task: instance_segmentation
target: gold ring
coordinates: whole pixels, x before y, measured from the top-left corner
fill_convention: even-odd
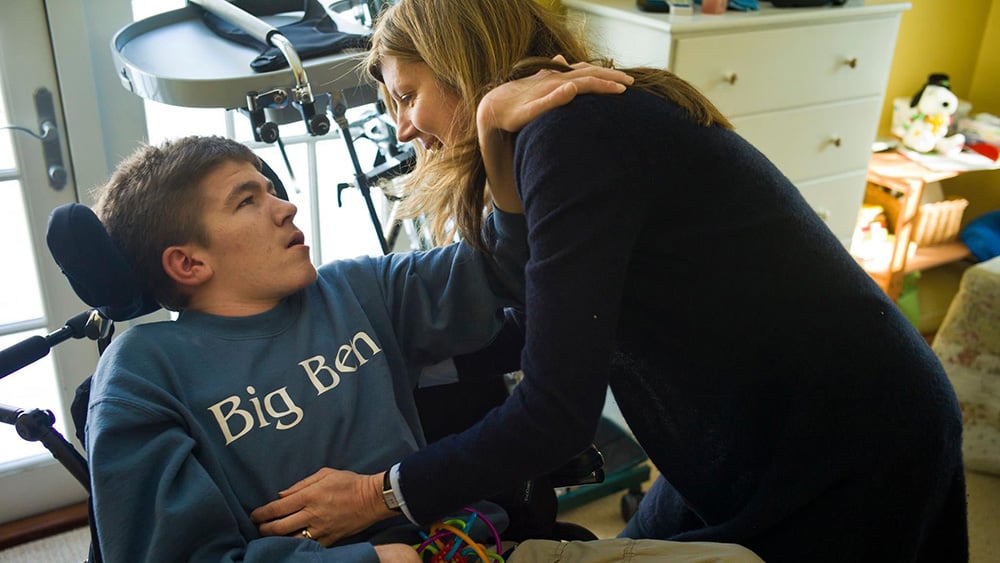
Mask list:
[[[309,539],[313,539],[313,535],[309,532],[307,528],[303,528],[300,533],[304,538]]]

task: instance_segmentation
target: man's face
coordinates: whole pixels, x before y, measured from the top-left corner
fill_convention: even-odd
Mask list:
[[[212,268],[212,277],[209,283],[213,307],[204,310],[218,309],[215,304],[238,308],[234,312],[252,313],[267,310],[289,295],[315,281],[317,275],[302,233],[292,222],[297,210],[294,204],[277,197],[270,182],[250,163],[231,161],[218,166],[202,179],[200,188],[204,198],[202,218],[208,237],[208,247],[199,250],[201,259]],[[222,310],[232,312],[230,307]]]

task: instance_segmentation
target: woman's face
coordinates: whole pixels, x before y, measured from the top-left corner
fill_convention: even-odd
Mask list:
[[[386,56],[381,62],[381,75],[386,88],[396,104],[397,136],[400,142],[418,140],[427,150],[449,145],[455,141],[455,131],[459,109],[459,95],[443,89],[428,66],[422,62],[407,62],[393,56]]]

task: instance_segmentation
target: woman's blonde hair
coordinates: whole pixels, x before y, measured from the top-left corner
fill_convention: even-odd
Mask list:
[[[453,239],[456,232],[470,244],[483,250],[482,223],[488,209],[486,179],[476,131],[476,108],[485,94],[500,83],[531,75],[544,68],[569,70],[551,59],[560,54],[571,64],[584,61],[607,67],[613,66],[609,60],[592,57],[578,30],[571,30],[564,16],[532,0],[400,0],[380,14],[371,38],[371,48],[364,63],[370,75],[382,83],[381,62],[388,55],[405,62],[421,62],[427,65],[443,89],[457,94],[460,105],[456,111],[455,136],[458,141],[436,151],[427,151],[416,142],[417,166],[403,181],[403,216],[427,215],[436,242],[443,243]],[[672,73],[662,69],[634,68],[623,70],[637,79],[633,86],[651,91],[684,107],[699,124],[729,126],[728,121],[702,94]],[[390,113],[396,115],[395,102],[384,90]]]

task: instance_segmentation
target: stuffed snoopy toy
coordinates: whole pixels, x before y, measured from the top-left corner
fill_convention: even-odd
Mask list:
[[[952,122],[952,117],[958,106],[958,97],[949,89],[948,76],[944,74],[931,74],[928,80],[912,99],[908,116],[902,123],[900,134],[903,145],[917,152],[926,153],[933,151],[946,155],[952,155],[961,151],[966,139],[963,134],[947,135],[949,126]]]

